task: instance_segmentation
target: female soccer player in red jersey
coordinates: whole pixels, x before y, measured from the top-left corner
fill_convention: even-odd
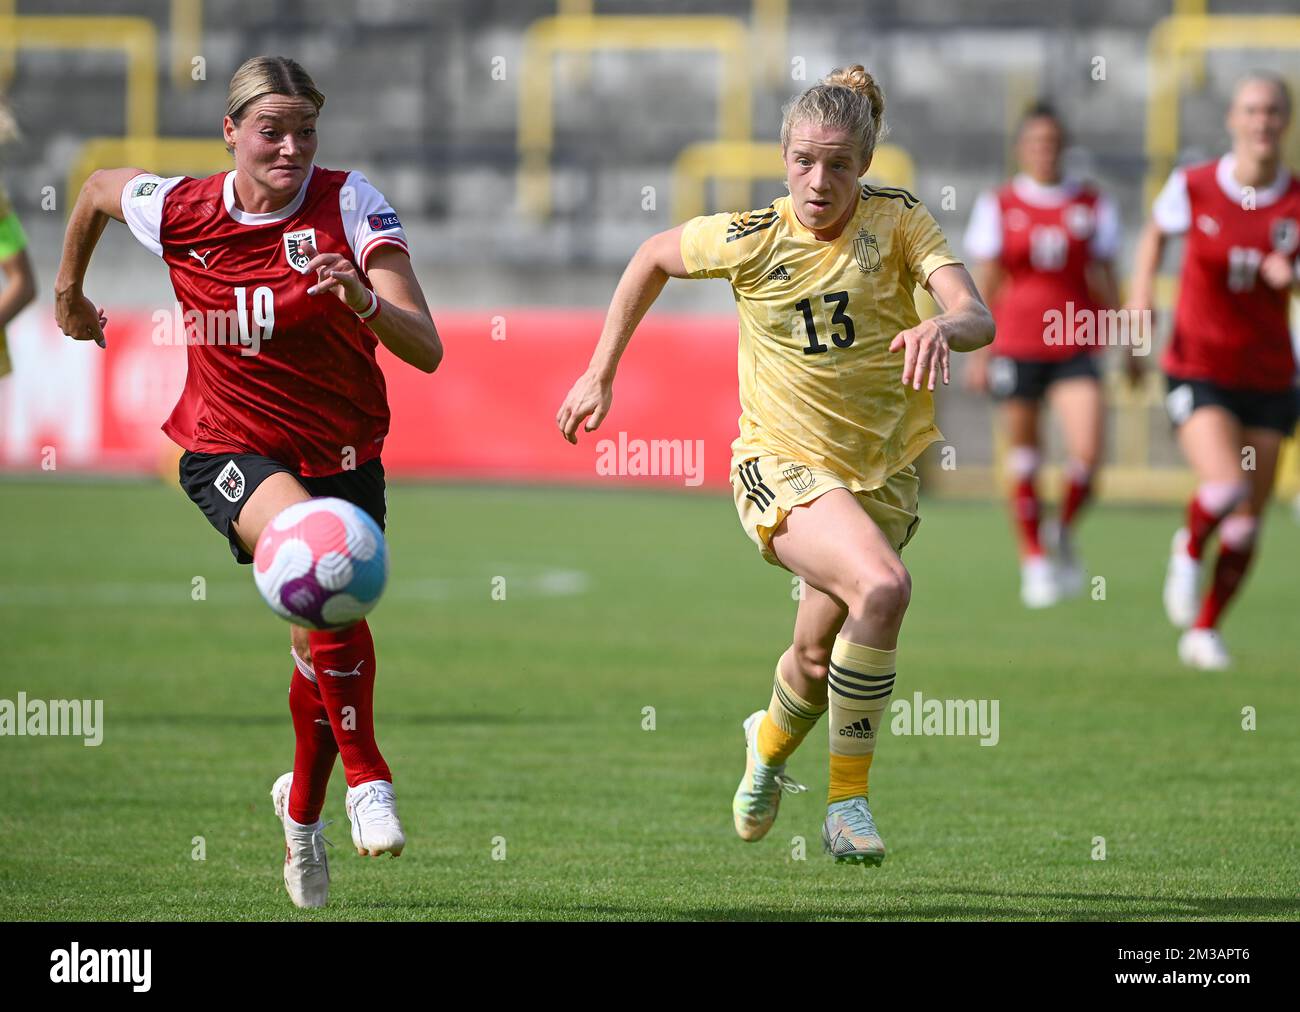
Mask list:
[[[1061,162],[1065,139],[1063,125],[1051,107],[1038,104],[1027,113],[1020,126],[1016,149],[1020,172],[1001,188],[982,194],[976,202],[965,238],[966,253],[975,260],[972,272],[997,321],[997,337],[991,348],[973,354],[966,376],[967,385],[1001,400],[1000,420],[1009,441],[1008,463],[1015,482],[1012,505],[1020,542],[1022,602],[1030,608],[1044,607],[1083,591],[1084,573],[1073,547],[1072,525],[1090,496],[1103,438],[1104,405],[1099,366],[1099,310],[1115,308],[1118,300],[1113,263],[1121,235],[1117,205],[1092,184],[1064,177]],[[1067,483],[1058,521],[1041,527],[1036,477],[1041,461],[1039,407],[1045,397],[1062,422],[1067,450]],[[1096,343],[1085,346],[1063,338],[1076,330],[1060,326],[1062,320],[1078,319],[1075,314],[1091,314],[1093,326],[1087,332]]]
[[[744,721],[747,767],[733,799],[733,823],[740,838],[755,842],[771,830],[783,790],[801,789],[785,775],[786,762],[822,716],[829,713],[830,782],[821,839],[836,862],[878,866],[886,852],[867,799],[876,739],[895,683],[898,639],[912,585],[900,555],[919,524],[919,479],[912,461],[941,434],[934,424],[933,389],[948,381],[949,352],[980,348],[993,338],[994,323],[969,276],[926,207],[907,190],[861,184],[884,128],[884,96],[871,75],[859,64],[835,71],[787,106],[780,136],[790,195],[750,212],[703,215],[645,241],[632,259],[616,290],[592,360],[557,412],[557,426],[574,443],[579,425],[592,432],[609,413],[617,364],[637,325],[670,278],[726,278],[733,288],[739,316],[740,434],[732,445],[732,489],[740,523],[766,560],[802,578],[791,644],[777,661],[770,704]],[[937,317],[920,321],[912,296],[921,284],[945,307]]]
[[[1230,657],[1217,630],[1224,609],[1238,589],[1253,555],[1262,513],[1270,497],[1281,444],[1296,424],[1295,362],[1288,329],[1288,294],[1297,281],[1297,250],[1300,246],[1300,183],[1282,162],[1283,139],[1291,118],[1292,100],[1285,82],[1271,73],[1254,73],[1237,82],[1227,119],[1232,151],[1214,161],[1175,171],[1155,201],[1152,219],[1143,230],[1135,261],[1130,303],[1138,310],[1151,310],[1154,277],[1168,236],[1184,235],[1183,265],[1171,339],[1161,361],[1168,380],[1167,411],[1177,428],[1179,444],[1196,475],[1198,487],[1188,507],[1186,525],[1175,533],[1164,589],[1164,604],[1171,623],[1183,629],[1178,656],[1189,666],[1213,671],[1230,666]],[[1220,545],[1208,591],[1200,598],[1200,569],[1207,542],[1217,528]]]
[[[432,373],[442,357],[440,340],[410,263],[405,235],[395,212],[361,173],[315,167],[317,115],[325,99],[299,64],[283,57],[257,57],[242,65],[231,80],[223,134],[236,168],[207,178],[160,177],[136,168],[96,171],[85,184],[71,216],[56,284],[56,318],[67,336],[104,343],[105,316],[81,291],[92,252],[109,218],[125,222],[139,241],[166,262],[187,325],[188,373],[183,395],[163,430],[187,451],[180,462],[181,485],[246,565],[265,525],[288,506],[314,496],[344,497],[384,524],[385,488],[380,452],[390,422],[384,380],[374,354],[379,340],[403,361]],[[391,773],[376,743],[373,726],[374,646],[366,621],[328,632],[292,628],[293,671],[289,699],[296,740],[293,772],[278,779],[272,793],[286,835],[285,885],[297,906],[324,906],[330,876],[321,841],[321,812],[335,755],[341,755],[348,785],[346,808],[359,853],[399,855],[406,842],[395,808]]]

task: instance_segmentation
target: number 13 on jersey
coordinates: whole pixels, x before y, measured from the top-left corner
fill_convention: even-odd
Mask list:
[[[828,328],[831,341],[837,348],[849,348],[855,341],[855,332],[853,322],[846,312],[849,296],[846,291],[823,294],[821,301],[825,306],[817,306],[825,317],[825,308],[830,308]],[[828,352],[829,347],[818,338],[813,299],[803,299],[793,307],[802,314],[807,342],[802,351],[806,355]]]

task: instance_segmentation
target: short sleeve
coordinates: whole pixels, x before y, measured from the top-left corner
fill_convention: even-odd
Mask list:
[[[1174,171],[1156,198],[1152,208],[1153,219],[1160,231],[1166,234],[1180,234],[1187,231],[1191,224],[1191,209],[1185,172],[1179,169]]]
[[[121,197],[121,205],[124,218],[132,233],[143,246],[155,255],[161,257],[163,253],[160,236],[165,199],[168,192],[185,177],[179,176],[166,178],[151,174],[144,173],[133,177],[124,186]]]
[[[903,251],[910,272],[917,285],[925,285],[930,275],[940,267],[948,265],[959,265],[963,262],[954,256],[938,224],[925,206],[919,202],[904,210],[900,224]]]
[[[734,281],[747,257],[754,248],[755,241],[745,241],[750,236],[740,225],[742,216],[727,211],[711,215],[695,217],[686,222],[681,237],[681,256],[690,278],[724,278]]]
[[[1118,207],[1115,201],[1107,195],[1103,194],[1098,197],[1096,204],[1096,226],[1090,242],[1090,252],[1093,258],[1100,261],[1109,261],[1114,259],[1118,252],[1122,237],[1122,229]]]
[[[25,233],[16,215],[11,212],[0,218],[0,260],[5,260],[23,251],[27,246],[27,241]]]
[[[964,249],[967,256],[977,260],[994,260],[1000,256],[1002,244],[1002,227],[1000,202],[995,192],[986,190],[976,200],[964,238]]]
[[[349,172],[346,182],[340,190],[340,211],[355,263],[364,274],[367,270],[369,257],[377,250],[385,246],[395,247],[410,257],[408,241],[398,216],[386,199],[361,172]]]

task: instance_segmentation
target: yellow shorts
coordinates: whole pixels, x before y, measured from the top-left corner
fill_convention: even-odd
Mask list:
[[[775,456],[760,456],[732,460],[733,495],[742,527],[759,548],[763,558],[773,565],[782,565],[770,548],[770,537],[794,507],[810,503],[831,489],[848,487],[844,481],[834,474],[791,459]],[[908,464],[891,476],[881,488],[854,493],[859,503],[899,553],[911,539],[920,521],[918,513],[919,479],[915,466]]]

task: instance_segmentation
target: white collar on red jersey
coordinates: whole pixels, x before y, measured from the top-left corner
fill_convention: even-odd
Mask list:
[[[1216,180],[1223,193],[1234,203],[1242,204],[1245,195],[1244,189],[1237,181],[1234,174],[1236,165],[1235,155],[1230,152],[1220,158],[1216,166]],[[1278,175],[1266,188],[1255,188],[1254,207],[1265,207],[1279,200],[1286,191],[1290,183],[1290,173],[1284,164],[1279,166]]]
[[[1029,205],[1040,207],[1056,207],[1072,199],[1081,189],[1080,181],[1067,178],[1056,184],[1041,184],[1025,173],[1019,173],[1012,179],[1012,188],[1018,198]]]
[[[260,225],[280,222],[288,219],[297,211],[302,204],[315,171],[314,164],[293,200],[287,205],[277,210],[263,213],[251,213],[237,207],[235,203],[234,183],[237,170],[232,170],[226,174],[223,184],[223,198],[225,209],[234,220],[244,225]]]

